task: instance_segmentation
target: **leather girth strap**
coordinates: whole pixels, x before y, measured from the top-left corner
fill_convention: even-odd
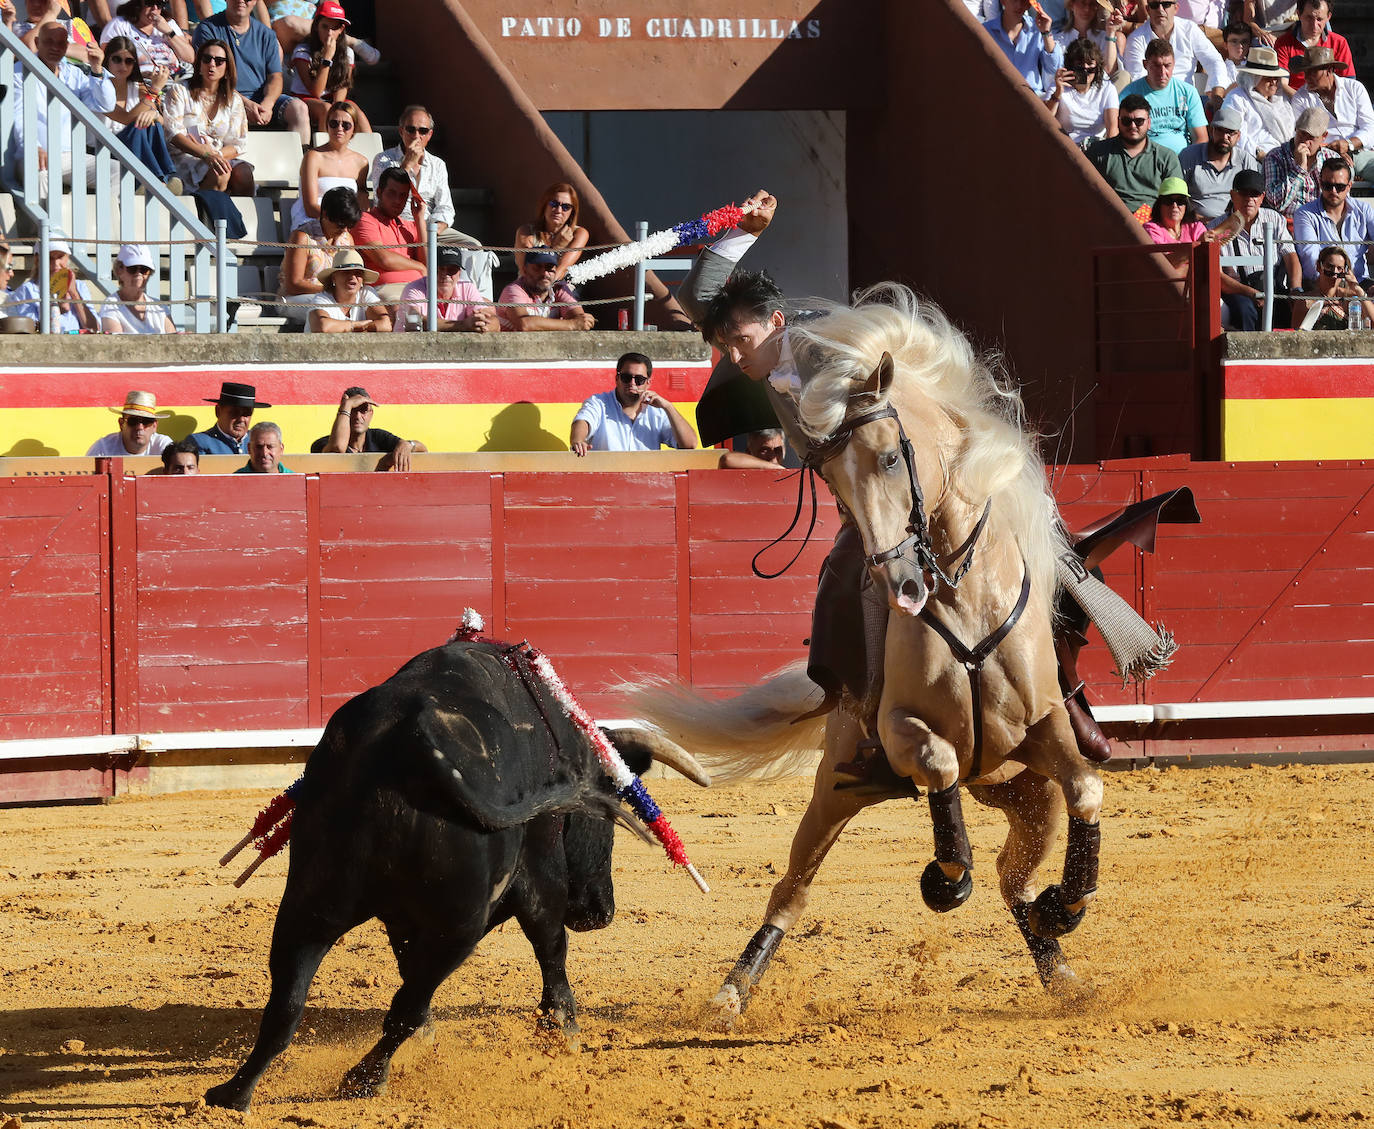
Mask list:
[[[969,648],[945,625],[934,614],[929,603],[918,614],[947,644],[956,660],[963,664],[968,674],[970,684],[973,726],[973,754],[970,768],[964,780],[976,779],[980,775],[983,746],[983,723],[981,693],[981,672],[986,660],[1014,627],[1026,608],[1031,590],[1030,575],[1023,562],[1023,578],[1019,595],[1014,607],[1001,625],[973,648]]]

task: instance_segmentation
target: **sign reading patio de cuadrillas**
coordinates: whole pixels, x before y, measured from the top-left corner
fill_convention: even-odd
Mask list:
[[[873,25],[882,7],[873,0],[560,0],[465,0],[465,7],[532,100],[542,110],[679,109],[848,109],[877,102],[876,69],[871,63]]]

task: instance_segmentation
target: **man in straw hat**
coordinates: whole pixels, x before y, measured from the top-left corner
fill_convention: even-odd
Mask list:
[[[1310,108],[1322,108],[1331,116],[1328,145],[1352,165],[1356,176],[1369,181],[1374,180],[1369,146],[1374,144],[1374,107],[1364,86],[1353,78],[1342,76],[1349,66],[1335,57],[1331,47],[1313,47],[1303,56],[1296,57],[1289,63],[1292,70],[1305,76],[1305,85],[1293,96],[1292,105],[1296,115]]]
[[[127,456],[160,455],[172,442],[171,438],[156,431],[157,421],[172,416],[172,411],[158,410],[155,395],[149,391],[131,390],[126,394],[124,406],[108,409],[119,416],[119,430],[96,441],[87,452],[87,456]]]
[[[256,401],[255,386],[242,383],[224,381],[218,399],[204,401],[215,404],[216,425],[192,436],[201,454],[230,454],[245,455],[248,451],[247,438],[253,412],[256,408],[269,408],[272,404]]]
[[[1298,19],[1295,25],[1278,37],[1274,44],[1278,64],[1287,72],[1293,59],[1305,55],[1310,48],[1323,47],[1332,50],[1335,59],[1345,64],[1348,69],[1344,73],[1354,78],[1354,62],[1350,44],[1344,36],[1330,30],[1331,6],[1328,0],[1298,0],[1297,9]],[[1290,97],[1305,84],[1305,74],[1296,73],[1286,78],[1284,93]]]

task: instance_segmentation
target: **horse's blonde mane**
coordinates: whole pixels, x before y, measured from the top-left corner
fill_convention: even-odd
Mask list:
[[[959,448],[945,459],[950,488],[968,504],[980,507],[987,498],[993,498],[993,526],[1016,538],[1034,583],[1044,592],[1055,592],[1054,560],[1066,547],[1057,508],[1049,495],[1043,464],[1025,422],[1020,394],[1002,381],[935,304],[922,301],[907,286],[885,282],[856,294],[853,306],[824,304],[824,316],[792,326],[789,337],[800,368],[809,373],[800,401],[800,423],[807,434],[818,440],[833,434],[844,421],[852,401],[887,351],[896,365],[889,396],[899,408],[924,398],[948,416],[963,437]],[[913,433],[912,441],[919,445],[922,437]]]

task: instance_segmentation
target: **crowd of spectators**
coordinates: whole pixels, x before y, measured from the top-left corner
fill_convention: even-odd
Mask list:
[[[1157,244],[1220,242],[1225,257],[1258,258],[1265,242],[1274,247],[1273,291],[1284,298],[1276,323],[1328,324],[1342,319],[1307,313],[1317,308],[1300,295],[1341,289],[1325,271],[1323,255],[1343,261],[1341,278],[1358,290],[1368,277],[1365,242],[1374,237],[1374,209],[1351,193],[1356,179],[1374,184],[1374,106],[1356,75],[1349,41],[1332,29],[1333,0],[1063,0],[1063,13],[1027,0],[964,0],[1031,89],[1041,96],[1064,134],[1085,150],[1088,158]],[[1266,280],[1251,267],[1223,265],[1224,321],[1234,329],[1258,328]]]

